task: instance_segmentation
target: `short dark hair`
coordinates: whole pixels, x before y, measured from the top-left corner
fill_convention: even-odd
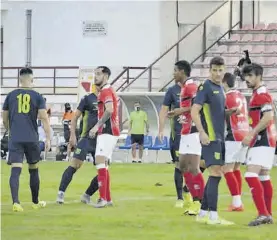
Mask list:
[[[235,86],[235,82],[236,78],[235,75],[232,74],[232,73],[227,72],[224,76],[222,82],[227,84],[229,86],[227,87],[233,88]]]
[[[24,75],[33,74],[33,73],[32,69],[28,68],[22,68],[19,73],[20,76]]]
[[[215,56],[217,57],[213,57],[210,61],[210,65],[209,63],[211,69],[212,65],[220,66],[225,65],[225,62],[223,58],[219,56]]]
[[[189,77],[190,77],[191,71],[191,67],[189,62],[184,60],[183,60],[176,62],[175,65],[179,70],[183,70],[186,76]]]
[[[108,75],[109,78],[111,74],[111,71],[108,67],[104,66],[98,66],[97,69],[101,68],[102,69],[102,73],[104,73]]]
[[[263,68],[260,64],[254,63],[250,63],[252,64],[249,64],[243,67],[242,72],[242,74],[243,76],[253,74],[257,76],[262,76],[263,74]]]

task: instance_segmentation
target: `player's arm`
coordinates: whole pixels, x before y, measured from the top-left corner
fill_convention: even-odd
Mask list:
[[[163,105],[162,104],[161,109],[159,113],[159,131],[160,133],[163,132],[165,124],[165,119],[166,119],[169,108],[171,105],[173,101],[172,96],[171,90],[168,90],[165,95]]]
[[[9,111],[7,110],[3,110],[2,115],[3,120],[3,124],[6,130],[10,129],[9,128],[9,119],[8,121]]]
[[[132,114],[131,112],[130,117],[128,123],[129,125],[128,130],[128,134],[132,133],[131,132],[133,119],[132,118]]]
[[[110,91],[105,91],[107,92],[103,92],[103,101],[105,106],[105,110],[103,115],[98,121],[95,127],[97,127],[98,128],[103,126],[111,117],[114,111],[113,103],[113,99],[112,94]]]
[[[189,112],[191,109],[191,107],[179,107],[181,108],[177,108],[172,111],[168,113],[168,116],[172,117],[181,115],[186,112]]]
[[[71,137],[77,138],[76,137],[76,131],[78,119],[82,116],[82,113],[78,108],[75,112],[75,113],[72,118],[71,123],[70,133]]]

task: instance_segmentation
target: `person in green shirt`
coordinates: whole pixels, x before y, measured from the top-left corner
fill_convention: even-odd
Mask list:
[[[131,136],[132,150],[132,158],[133,158],[132,162],[135,163],[137,162],[136,159],[136,150],[137,144],[139,147],[139,158],[138,162],[140,163],[142,162],[143,151],[144,139],[145,129],[147,135],[149,132],[149,127],[147,114],[145,111],[141,110],[141,107],[140,102],[135,102],[134,107],[134,111],[130,113],[129,126],[129,128],[128,135]]]

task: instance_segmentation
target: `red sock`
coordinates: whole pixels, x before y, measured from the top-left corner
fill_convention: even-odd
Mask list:
[[[268,211],[271,216],[272,216],[272,204],[273,192],[273,188],[271,180],[269,179],[270,180],[262,181],[261,182],[263,186],[264,192],[264,197],[266,206]]]
[[[228,187],[231,195],[234,196],[240,195],[239,192],[238,184],[235,176],[233,172],[228,172],[224,174],[226,181]]]
[[[99,191],[100,197],[101,199],[106,200],[106,196],[107,182],[107,169],[105,168],[101,168],[99,169],[98,170],[98,179]]]
[[[106,194],[106,199],[107,201],[111,201],[110,186],[110,176],[108,168],[107,171],[107,179]]]
[[[193,176],[193,186],[197,192],[197,197],[198,195],[199,200],[202,200],[204,192],[205,184],[204,177],[203,179],[203,175],[201,172],[199,173],[195,176]]]
[[[198,197],[197,195],[198,195],[197,191],[194,189],[193,182],[193,175],[189,172],[185,172],[184,175],[186,185],[188,188],[190,193],[193,198]]]
[[[240,170],[237,170],[233,171],[233,172],[236,178],[238,186],[239,191],[239,195],[243,194],[242,193],[242,180],[241,171]]]
[[[258,177],[245,177],[245,179],[248,184],[249,188],[250,188],[252,193],[252,197],[259,215],[263,215],[268,216],[269,214],[265,203],[263,187]]]

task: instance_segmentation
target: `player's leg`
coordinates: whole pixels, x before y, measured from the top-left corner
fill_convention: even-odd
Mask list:
[[[240,170],[240,166],[241,164],[242,163],[238,162],[236,163],[235,164],[233,170],[233,172],[238,184],[239,193],[240,197],[242,194],[242,175]]]
[[[265,190],[263,185],[259,178],[260,174],[262,179],[268,179],[268,172],[261,170],[266,169],[271,169],[273,162],[274,155],[275,149],[268,147],[253,147],[249,149],[247,159],[247,167],[245,175],[245,179],[248,184],[249,188],[251,189],[252,197],[258,212],[258,217],[252,221],[247,225],[252,226],[256,226],[258,225],[272,223],[272,219],[269,212],[266,204],[265,195]],[[270,186],[268,185],[269,189],[267,194],[271,195],[270,194]]]
[[[202,153],[201,155],[200,166],[200,170],[203,174],[206,169],[205,161],[202,156]]]
[[[94,207],[99,208],[106,207],[107,205],[107,200],[111,201],[110,196],[110,180],[109,171],[107,168],[108,160],[110,159],[117,142],[118,138],[118,137],[107,134],[102,134],[98,136],[97,141],[95,162],[97,171],[98,171],[98,179],[99,193],[100,197],[97,204],[94,205]]]
[[[39,175],[38,164],[40,156],[40,151],[39,144],[38,142],[36,143],[25,143],[24,146],[24,150],[26,158],[29,168],[30,179],[29,180],[29,184],[31,192],[33,205],[32,208],[37,209],[42,208],[46,206],[46,202],[44,201],[39,201],[39,197],[40,181]]]
[[[139,158],[138,163],[142,163],[143,152],[144,150],[144,135],[142,135],[144,134],[140,135],[138,139],[139,153]]]
[[[235,164],[236,160],[235,157],[237,152],[240,151],[241,146],[241,142],[230,141],[226,141],[225,165],[224,165],[222,169],[223,169],[224,177],[225,177],[228,188],[232,197],[232,203],[227,210],[232,211],[243,211],[242,203],[241,198],[239,191],[239,186],[237,180],[233,171]]]
[[[70,163],[70,164],[64,172],[62,176],[60,184],[56,202],[60,204],[64,204],[64,198],[65,192],[67,188],[72,180],[73,176],[76,172],[82,165],[84,160],[86,159],[87,151],[87,150],[89,146],[89,139],[87,138],[81,138],[77,145],[77,146],[74,153],[73,158]]]
[[[262,169],[260,173],[259,178],[263,186],[264,194],[265,203],[269,214],[272,216],[272,206],[273,190],[273,186],[270,177],[270,170],[266,169]]]
[[[9,141],[8,145],[9,153],[8,160],[8,164],[11,165],[11,173],[9,181],[13,205],[13,211],[17,212],[21,212],[24,210],[23,209],[20,204],[19,197],[19,180],[22,169],[23,158],[24,154],[24,149],[22,145],[22,144]]]
[[[132,134],[131,135],[131,143],[132,159],[132,163],[136,163],[137,162],[136,159],[136,154],[137,142],[137,138],[136,136],[138,135]]]
[[[220,180],[221,180],[222,170],[221,166],[224,165],[225,151],[225,144],[218,141],[215,141],[206,146],[203,145],[202,148],[203,157],[205,160],[206,165],[209,172],[209,177],[207,183],[205,187],[204,197],[202,202],[201,209],[198,219],[201,218],[207,217],[208,211],[210,211],[208,220],[207,218],[207,223],[212,225],[217,224],[228,225],[232,225],[233,223],[220,218],[219,218],[217,210],[218,202],[218,188]]]

